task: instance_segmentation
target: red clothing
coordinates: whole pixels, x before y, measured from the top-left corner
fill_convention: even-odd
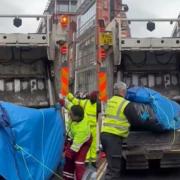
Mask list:
[[[65,165],[63,171],[63,176],[64,180],[70,180],[75,179],[74,176],[75,174],[76,180],[81,180],[85,171],[85,163],[86,155],[91,145],[92,141],[92,137],[90,137],[88,141],[85,142],[77,153],[76,152],[72,152],[73,153],[72,156],[65,157]],[[68,151],[68,155],[70,151],[71,153],[70,146],[72,145],[69,143],[68,142],[65,148],[65,151]],[[68,158],[71,157],[73,158]],[[65,153],[66,155],[66,152]]]

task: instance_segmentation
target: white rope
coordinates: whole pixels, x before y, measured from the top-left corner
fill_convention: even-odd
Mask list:
[[[175,121],[174,119],[174,123],[173,136],[173,140],[171,144],[172,145],[173,145],[176,139],[176,132],[175,125]]]
[[[44,126],[45,120],[44,113],[41,109],[40,113],[41,111],[43,119],[42,126],[42,142],[41,140],[42,148],[42,162],[44,165],[44,155],[43,151],[44,147],[43,148],[44,144],[44,140],[43,142],[44,138]],[[44,166],[43,168],[43,180],[44,180],[45,175],[44,170]]]
[[[63,178],[54,171],[44,164],[39,160],[31,154],[24,150],[22,147],[17,144],[15,146],[16,149],[20,150],[28,155],[43,167],[50,171],[52,173],[61,180],[63,180]]]
[[[30,178],[33,180],[33,178],[30,172],[26,161],[24,155],[22,151],[21,152],[22,156],[25,166],[26,169],[28,173]]]

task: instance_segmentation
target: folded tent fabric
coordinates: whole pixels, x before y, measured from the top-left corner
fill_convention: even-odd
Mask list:
[[[40,109],[28,108],[22,106],[18,106],[10,103],[5,102],[1,102],[0,107],[0,117],[1,121],[0,130],[0,152],[1,156],[0,161],[0,175],[6,179],[11,180],[31,179],[35,180],[44,179],[49,179],[52,174],[52,171],[55,171],[62,159],[62,154],[64,143],[64,123],[61,116],[60,112],[53,108]],[[6,115],[9,122],[9,126],[6,126],[2,123]]]
[[[159,123],[156,118],[156,116],[153,110],[150,106],[151,105],[140,103],[130,102],[127,106],[124,111],[124,113],[129,121],[129,122],[131,125],[131,129],[133,130],[144,131],[146,130],[151,131],[160,132],[164,131],[163,127]]]
[[[160,124],[164,130],[168,130],[179,129],[180,127],[180,105],[173,101],[163,96],[159,93],[151,89],[142,87],[135,87],[128,89],[126,98],[132,102],[149,104],[150,106],[153,110],[156,116],[156,118],[158,122],[158,124]]]

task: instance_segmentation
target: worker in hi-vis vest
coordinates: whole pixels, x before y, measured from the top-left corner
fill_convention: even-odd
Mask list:
[[[85,171],[85,162],[87,153],[91,145],[92,141],[92,137],[90,127],[88,123],[87,119],[84,115],[84,111],[82,107],[79,105],[74,105],[70,102],[66,103],[61,99],[60,104],[69,110],[69,119],[67,123],[66,122],[67,129],[65,145],[64,150],[65,159],[65,163],[63,171],[63,176],[64,180],[69,180],[73,179],[80,180],[82,179]]]
[[[96,154],[97,148],[96,133],[97,115],[97,109],[98,93],[97,91],[94,91],[89,95],[89,99],[80,99],[76,98],[70,93],[68,94],[67,99],[72,102],[72,103],[77,105],[78,103],[82,108],[83,106],[84,112],[85,110],[85,115],[89,123],[92,135],[92,143],[87,155],[86,160],[87,163],[91,163],[94,166],[96,166]]]
[[[108,162],[105,178],[105,180],[118,180],[122,178],[120,178],[121,168],[122,148],[122,140],[128,136],[129,130],[130,125],[125,115],[124,114],[124,110],[128,104],[130,102],[125,99],[126,91],[127,93],[127,88],[126,84],[122,82],[119,82],[114,85],[114,96],[107,101],[107,104],[105,110],[105,115],[104,119],[102,123],[101,134],[101,142],[103,149],[103,150],[106,154],[107,160],[107,164]]]

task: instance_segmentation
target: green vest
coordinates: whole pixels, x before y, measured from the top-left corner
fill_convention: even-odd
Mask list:
[[[92,104],[90,101],[90,100],[87,99],[83,100],[76,98],[70,93],[69,93],[67,97],[70,102],[71,100],[72,104],[77,105],[79,105],[84,109],[85,115],[91,127],[96,127],[97,111],[97,103]]]
[[[67,131],[68,135],[72,140],[73,142],[71,146],[71,149],[76,152],[78,152],[84,143],[89,140],[90,136],[91,136],[90,127],[86,119],[81,120],[83,121],[78,122],[74,122],[70,120],[69,124],[68,122],[68,126],[69,126]]]
[[[121,137],[127,137],[129,132],[129,129],[130,125],[125,115],[124,114],[124,110],[127,105],[128,105],[129,101],[128,101],[122,97],[117,96],[113,96],[112,98],[108,100],[107,105],[105,111],[105,117],[102,123],[102,127],[101,132],[111,133],[112,134],[117,135]]]

